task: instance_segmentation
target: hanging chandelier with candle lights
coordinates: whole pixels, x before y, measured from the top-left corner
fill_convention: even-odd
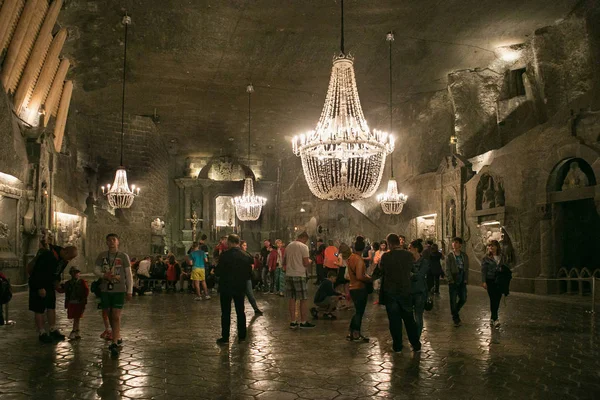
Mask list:
[[[252,177],[246,177],[244,181],[244,186],[243,195],[234,197],[234,202],[237,218],[242,221],[254,221],[259,219],[263,207],[268,199],[255,195],[253,181]],[[251,95],[254,91],[252,84],[249,84],[246,89],[248,96],[248,166],[250,163],[251,135]]]
[[[341,46],[340,53],[334,57],[332,70],[327,95],[320,119],[315,130],[293,137],[292,144],[294,154],[301,157],[304,175],[311,192],[320,199],[331,200],[354,200],[370,197],[377,189],[381,180],[386,158],[394,149],[394,138],[386,132],[370,129],[364,117],[357,89],[352,56],[344,51],[344,27],[343,0],[341,0]]]
[[[400,214],[408,198],[405,194],[398,192],[397,183],[394,178],[393,165],[393,151],[390,155],[390,178],[387,185],[387,190],[385,193],[377,195],[377,200],[380,204],[382,209],[385,214]],[[390,124],[390,132],[392,132],[393,122],[392,115],[393,117],[392,76],[392,43],[394,40],[394,36],[393,32],[389,32],[386,37],[386,39],[389,43],[389,102]]]
[[[106,187],[102,186],[102,193],[106,196],[111,207],[117,209],[130,208],[133,203],[134,199],[140,192],[140,188],[136,188],[133,184],[130,190],[128,183],[126,170],[123,164],[124,129],[125,94],[126,75],[127,55],[127,49],[128,27],[131,23],[131,19],[128,15],[124,15],[122,22],[125,28],[124,39],[124,51],[123,74],[122,101],[121,137],[120,154],[120,165],[116,172],[112,187],[109,183]]]

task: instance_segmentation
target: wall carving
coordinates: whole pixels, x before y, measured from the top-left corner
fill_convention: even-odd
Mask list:
[[[485,210],[505,206],[505,195],[503,182],[499,178],[495,178],[489,174],[483,174],[477,186],[476,197],[476,210]]]

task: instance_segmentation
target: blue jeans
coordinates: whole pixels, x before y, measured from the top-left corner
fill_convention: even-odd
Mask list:
[[[408,338],[414,350],[421,350],[421,345],[417,330],[417,326],[414,319],[412,302],[410,296],[404,296],[385,293],[385,304],[389,322],[389,327],[393,342],[393,347],[394,351],[401,351],[403,346],[402,341],[402,325],[403,321],[406,329]]]
[[[253,292],[252,284],[252,280],[247,280],[246,285],[246,289],[245,294],[248,299],[249,302],[255,311],[258,311],[259,309],[256,302]]]
[[[449,284],[449,295],[452,317],[455,322],[460,320],[459,313],[461,309],[467,301],[467,287],[465,283],[459,284]]]
[[[420,338],[422,333],[423,327],[423,322],[424,308],[427,296],[425,293],[414,293],[411,294],[413,305],[413,309],[415,322],[417,327],[418,337]]]

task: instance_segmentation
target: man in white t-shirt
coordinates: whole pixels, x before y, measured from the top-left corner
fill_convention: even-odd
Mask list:
[[[284,266],[286,274],[285,280],[286,284],[286,295],[289,299],[290,329],[303,328],[313,328],[315,325],[307,321],[308,311],[308,306],[307,301],[308,297],[307,280],[307,268],[311,263],[309,256],[309,249],[306,243],[309,238],[307,232],[302,232],[297,238],[297,240],[289,244],[286,249],[284,258]],[[296,318],[296,302],[300,302],[301,323]]]

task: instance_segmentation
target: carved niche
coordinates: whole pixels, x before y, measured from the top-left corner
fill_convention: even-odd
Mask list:
[[[580,162],[574,159],[563,167],[566,173],[561,185],[560,190],[563,191],[571,189],[585,187],[590,185],[590,180],[587,174],[581,169]]]
[[[484,174],[481,178],[477,186],[476,195],[476,210],[485,210],[505,206],[505,196],[503,183],[500,179],[496,178],[489,174]]]

